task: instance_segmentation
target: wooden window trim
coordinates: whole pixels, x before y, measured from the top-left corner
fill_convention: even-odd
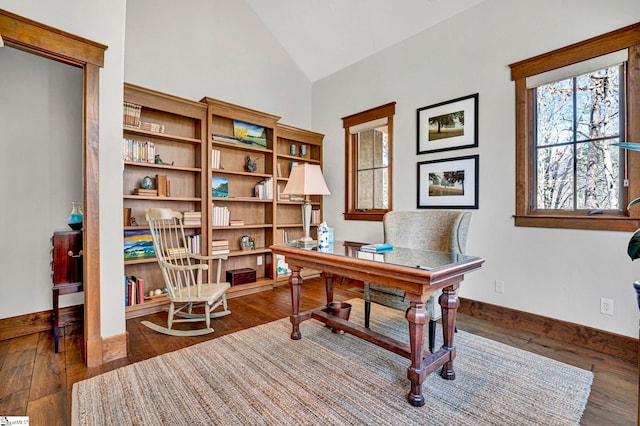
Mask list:
[[[626,141],[640,142],[640,22],[626,27],[525,60],[510,64],[512,81],[515,81],[516,113],[516,212],[514,216],[515,226],[626,231],[633,231],[640,226],[640,206],[633,207],[629,212],[625,207],[621,212],[607,212],[597,215],[589,216],[587,212],[561,212],[537,211],[532,209],[533,185],[533,131],[531,127],[532,91],[526,89],[526,78],[541,73],[623,49],[628,49],[628,59],[626,93],[627,98],[625,128],[622,134]],[[627,151],[626,156],[626,168],[630,184],[622,195],[623,202],[640,197],[640,152]]]
[[[392,198],[393,134],[393,117],[395,113],[395,108],[396,102],[392,102],[365,111],[347,116],[342,118],[345,131],[345,205],[344,220],[351,220],[374,221],[382,221],[385,214],[392,210]],[[387,122],[389,138],[388,142],[389,156],[388,176],[389,178],[388,197],[389,195],[388,209],[373,209],[365,211],[360,211],[355,208],[356,202],[356,178],[355,174],[356,168],[356,162],[354,138],[350,135],[349,130],[350,127],[376,120],[387,117],[388,123]]]

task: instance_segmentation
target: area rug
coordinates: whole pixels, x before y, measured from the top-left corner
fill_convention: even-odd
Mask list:
[[[587,402],[593,377],[590,372],[459,330],[455,337],[457,357],[454,363],[455,381],[444,381],[437,373],[430,375],[423,385],[426,403],[423,407],[412,407],[405,401],[410,382],[406,378],[407,359],[381,349],[348,334],[334,334],[320,322],[311,319],[301,324],[302,340],[294,341],[289,338],[291,326],[287,318],[225,336],[121,368],[74,384],[72,394],[72,425],[132,424],[137,425],[355,425],[567,425],[578,424]],[[372,310],[371,328],[407,342],[406,322],[401,312],[375,305]],[[353,299],[351,320],[360,324],[363,320],[362,299]]]

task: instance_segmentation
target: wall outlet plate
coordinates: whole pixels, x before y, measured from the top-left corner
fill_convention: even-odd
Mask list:
[[[500,280],[495,280],[495,292],[498,293],[504,293],[505,287],[504,281]]]
[[[600,310],[601,314],[612,315],[614,315],[614,303],[613,299],[603,298],[601,298],[600,305]]]

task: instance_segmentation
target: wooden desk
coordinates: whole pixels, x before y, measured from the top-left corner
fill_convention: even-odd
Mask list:
[[[51,239],[53,247],[52,250],[52,271],[53,313],[52,317],[54,337],[55,354],[59,352],[59,295],[83,291],[83,244],[82,231],[73,231],[55,231]]]
[[[466,273],[479,269],[485,259],[471,256],[397,248],[393,252],[374,254],[360,252],[357,244],[334,242],[334,253],[325,253],[297,248],[292,244],[281,244],[270,246],[274,255],[284,255],[292,272],[290,280],[293,313],[290,318],[292,325],[291,339],[296,340],[301,338],[299,323],[311,318],[342,330],[405,357],[411,361],[406,374],[411,383],[407,399],[412,406],[422,406],[426,402],[422,393],[422,383],[428,375],[442,366],[441,377],[448,380],[456,379],[453,367],[456,351],[453,343],[456,314],[459,302],[456,292]],[[323,271],[325,278],[327,304],[333,301],[333,278],[339,276],[377,283],[404,290],[411,303],[405,314],[408,321],[410,341],[409,345],[330,314],[324,306],[307,312],[299,312],[300,291],[303,280],[300,274],[301,268],[311,268]],[[440,289],[444,290],[439,300],[442,310],[444,345],[434,353],[424,352],[426,328],[430,318],[425,306],[431,294]]]

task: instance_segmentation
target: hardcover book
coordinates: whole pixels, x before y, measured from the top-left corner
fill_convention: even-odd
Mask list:
[[[377,253],[384,252],[388,252],[393,250],[393,245],[391,244],[381,243],[383,244],[372,244],[364,245],[360,247],[360,251],[370,252]]]

